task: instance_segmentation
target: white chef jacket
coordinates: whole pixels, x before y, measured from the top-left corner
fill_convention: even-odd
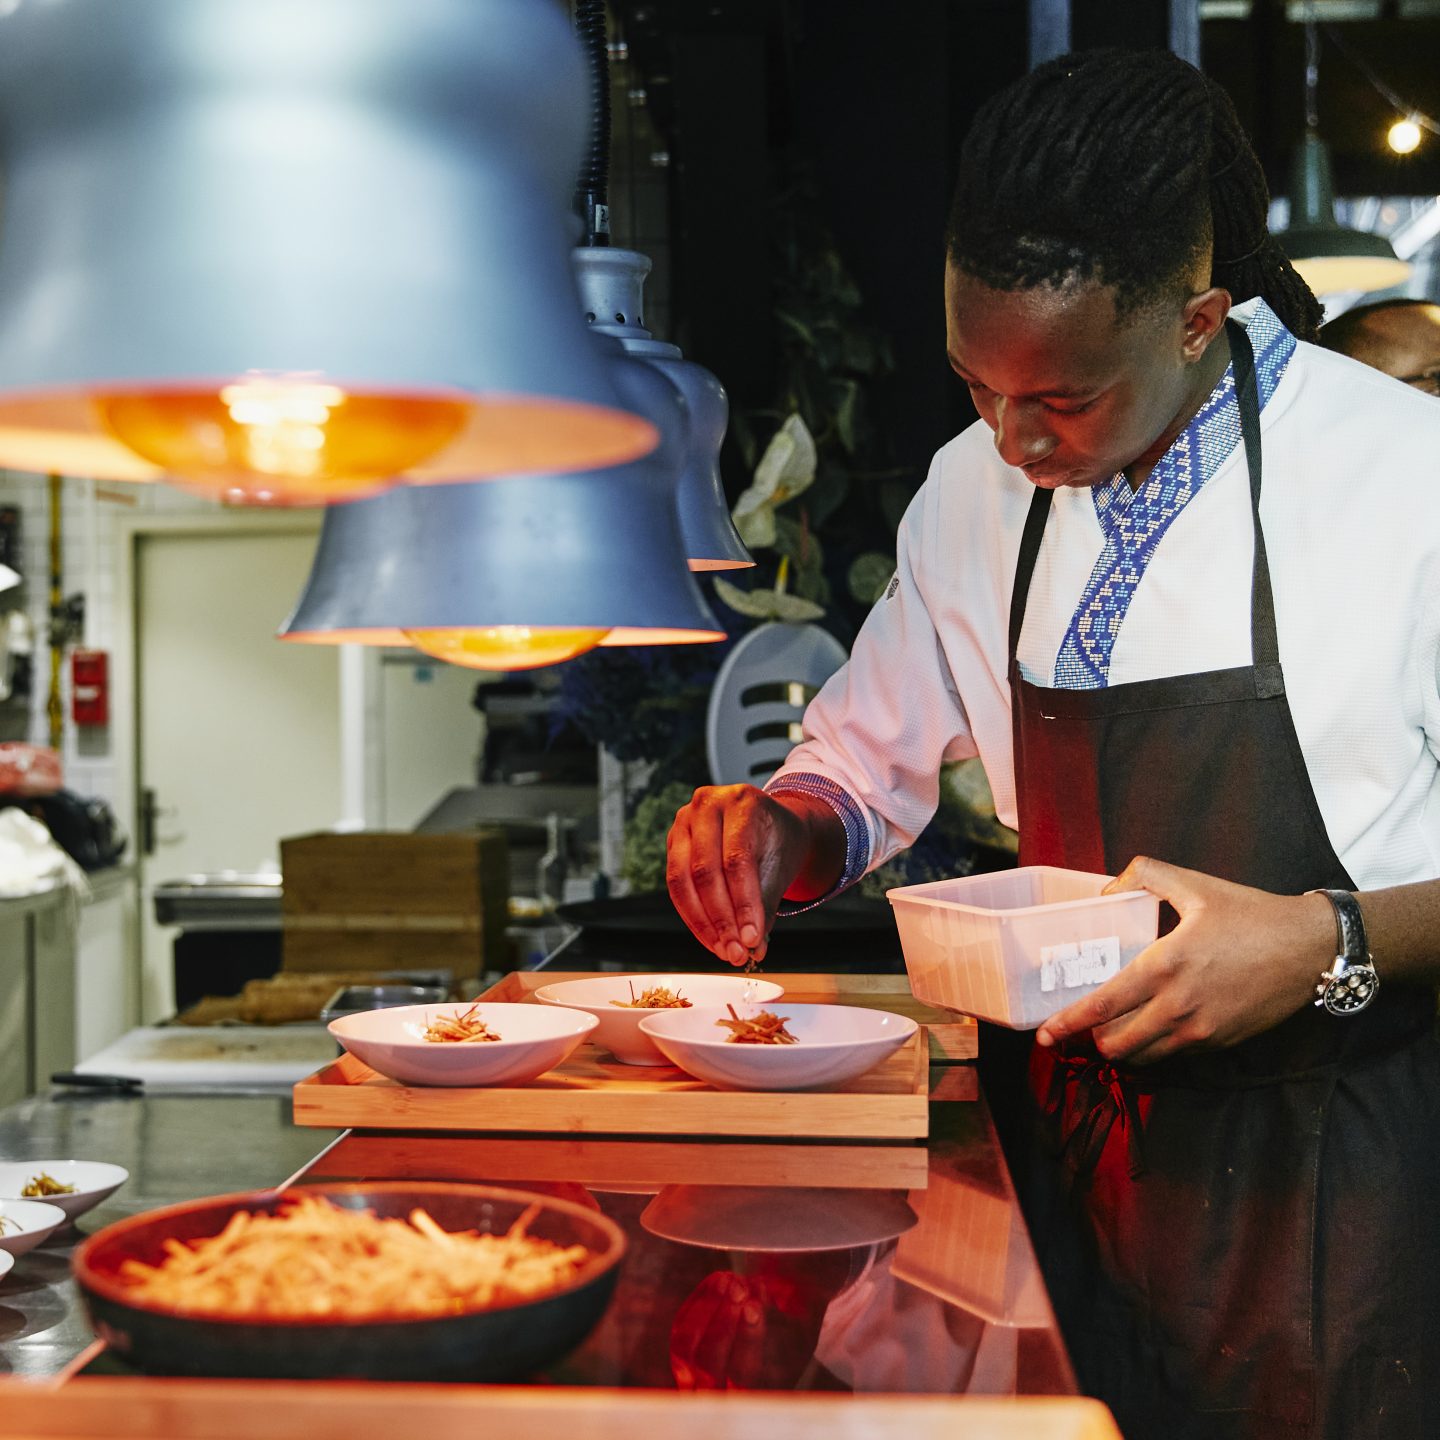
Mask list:
[[[1260,417],[1264,468],[1261,509],[1287,694],[1305,763],[1332,846],[1359,888],[1370,889],[1440,877],[1440,402],[1345,357],[1301,342]],[[847,822],[847,882],[911,844],[937,808],[940,763],[980,756],[1003,823],[1017,825],[1007,641],[1010,595],[1033,484],[997,454],[989,427],[978,421],[939,451],[898,532],[896,578],[862,626],[849,661],[809,704],[800,743],[766,788],[819,792]],[[1110,685],[1249,665],[1253,528],[1244,448],[1238,446],[1171,523],[1134,595],[1110,657]],[[1105,542],[1088,488],[1056,492],[1032,584],[1017,656],[1026,679],[1049,687],[1063,637]]]

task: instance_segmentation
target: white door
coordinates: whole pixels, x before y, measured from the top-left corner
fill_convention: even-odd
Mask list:
[[[152,894],[155,884],[197,873],[279,867],[279,838],[332,826],[341,814],[338,648],[279,642],[275,636],[306,580],[315,545],[313,532],[229,533],[214,531],[149,532],[136,535],[135,580],[138,723],[137,793],[151,796],[154,824],[141,826],[141,878],[144,1020],[148,1023],[172,1013],[172,930],[155,925]]]

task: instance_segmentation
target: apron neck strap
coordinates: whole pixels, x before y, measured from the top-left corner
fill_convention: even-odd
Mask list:
[[[1262,460],[1258,393],[1252,347],[1244,327],[1226,319],[1242,438],[1249,476],[1254,538],[1252,573],[1252,657],[1262,695],[1283,693],[1273,597],[1259,511],[1262,479]],[[1009,661],[1015,663],[1029,592],[1053,498],[1053,491],[1037,488],[1032,497],[1022,535],[1010,604],[1009,623]]]

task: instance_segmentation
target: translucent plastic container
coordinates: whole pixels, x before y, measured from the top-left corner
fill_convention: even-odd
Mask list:
[[[1144,890],[1102,896],[1100,892],[1112,877],[1050,867],[1036,866],[893,889],[886,893],[895,915],[912,990],[921,1001],[1017,1029],[1031,1029],[1108,980],[1157,937],[1159,900]]]

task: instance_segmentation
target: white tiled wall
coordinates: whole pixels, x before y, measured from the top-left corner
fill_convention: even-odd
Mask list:
[[[121,560],[118,518],[140,514],[209,513],[219,508],[217,503],[160,484],[132,485],[67,478],[62,481],[61,517],[63,594],[85,597],[83,645],[113,652],[120,629],[133,621],[117,611],[117,571]],[[0,505],[15,505],[21,512],[21,564],[24,586],[0,596],[0,612],[20,606],[29,614],[35,637],[33,687],[28,710],[14,702],[0,704],[0,737],[48,744],[50,533],[48,481],[40,476],[0,470]],[[62,750],[66,787],[83,796],[99,796],[119,805],[111,727],[77,729],[70,717],[68,651],[61,672],[65,720]],[[134,698],[118,690],[112,662],[110,712]]]

